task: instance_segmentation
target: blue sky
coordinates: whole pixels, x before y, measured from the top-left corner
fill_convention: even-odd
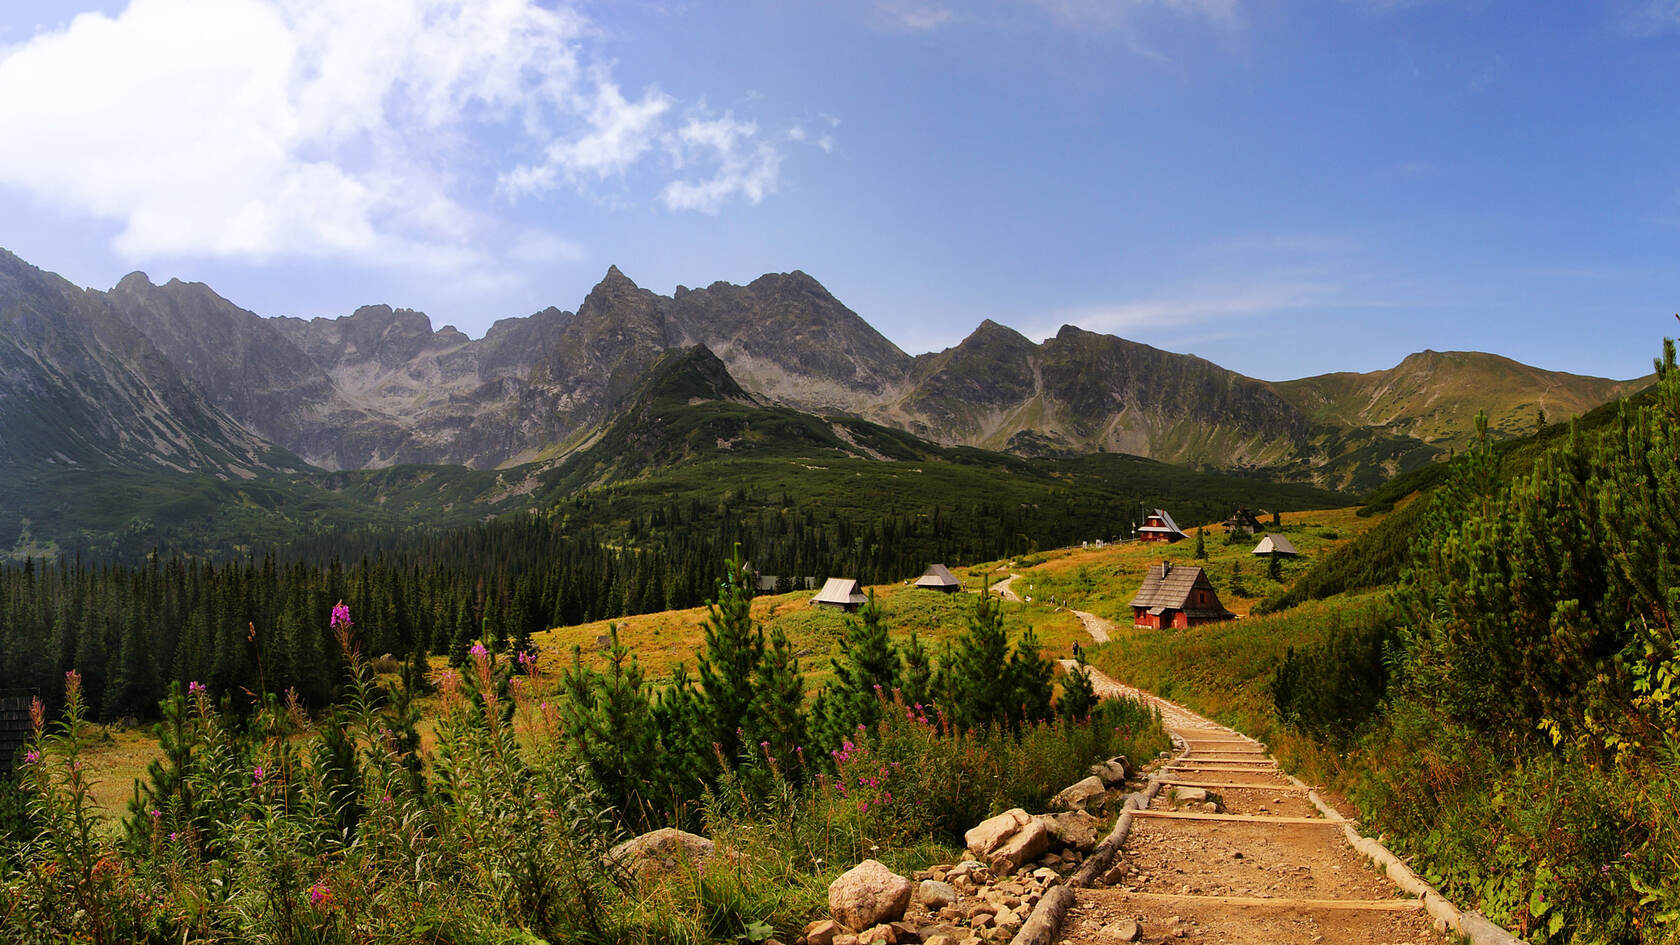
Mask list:
[[[916,0],[561,3],[545,0],[9,0],[0,22],[0,245],[81,284],[107,288],[129,270],[204,282],[260,314],[337,315],[372,301],[412,307],[478,336],[495,318],[578,304],[611,263],[656,292],[802,268],[911,354],[954,345],[988,316],[1041,340],[1066,322],[1193,354],[1265,379],[1385,367],[1421,348],[1489,350],[1548,367],[1624,378],[1646,373],[1680,299],[1680,0],[1549,2],[1146,0]]]

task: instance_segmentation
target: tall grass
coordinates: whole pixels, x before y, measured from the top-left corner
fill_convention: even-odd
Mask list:
[[[558,686],[532,661],[515,673],[479,647],[465,672],[440,675],[435,745],[422,748],[400,684],[376,679],[345,627],[341,627],[351,695],[342,713],[311,720],[293,700],[262,693],[241,722],[200,685],[175,695],[176,741],[125,832],[115,830],[91,799],[82,750],[90,728],[72,675],[63,719],[49,723],[40,711],[20,782],[28,812],[0,841],[0,941],[24,943],[235,942],[277,943],[472,942],[719,942],[788,937],[824,910],[826,885],[866,855],[908,871],[957,856],[961,831],[992,812],[1014,806],[1037,807],[1100,756],[1151,754],[1166,744],[1156,716],[1132,702],[1107,703],[1083,721],[1052,720],[1008,730],[956,731],[930,707],[890,702],[879,723],[851,734],[806,777],[780,770],[771,757],[737,759],[704,797],[704,829],[725,851],[705,867],[656,880],[639,879],[602,856],[621,835],[562,728]]]

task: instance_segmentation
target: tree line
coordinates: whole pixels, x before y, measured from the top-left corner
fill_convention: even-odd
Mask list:
[[[931,561],[983,560],[1059,539],[1073,528],[1076,509],[1034,509],[982,502],[913,514],[887,510],[872,518],[854,518],[831,508],[797,508],[791,496],[737,494],[706,502],[694,499],[653,504],[600,495],[578,496],[548,511],[433,533],[370,532],[310,538],[262,556],[224,562],[155,554],[139,566],[88,563],[80,559],[33,560],[0,569],[0,689],[37,692],[55,708],[65,671],[79,670],[89,714],[103,720],[153,717],[170,684],[200,681],[220,692],[295,689],[307,705],[320,707],[339,698],[336,645],[318,615],[342,600],[358,615],[359,635],[370,653],[410,661],[446,652],[459,664],[475,642],[509,654],[529,648],[530,635],[546,628],[702,604],[713,590],[716,564],[738,545],[749,549],[759,573],[818,578],[841,573],[874,584],[917,574]]]

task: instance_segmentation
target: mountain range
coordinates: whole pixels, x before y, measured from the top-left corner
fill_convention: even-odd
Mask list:
[[[1383,372],[1333,374],[1277,383],[1249,378],[1202,359],[1068,326],[1039,344],[989,319],[955,347],[911,357],[802,271],[765,275],[744,286],[723,283],[661,295],[640,287],[613,266],[573,312],[554,308],[498,321],[478,340],[408,309],[372,304],[338,318],[262,317],[199,283],[153,283],[143,272],[130,274],[108,291],[79,288],[0,249],[0,471],[27,478],[76,470],[154,470],[227,482],[422,465],[502,472],[491,491],[517,488],[525,464],[553,464],[597,442],[663,355],[700,346],[710,351],[744,400],[824,417],[852,417],[901,430],[941,447],[974,447],[1026,457],[1070,457],[1108,451],[1343,490],[1368,489],[1469,440],[1477,410],[1486,410],[1495,435],[1515,436],[1643,387],[1649,380],[1618,381],[1540,370],[1489,353],[1424,351]],[[437,474],[459,483],[467,471]]]

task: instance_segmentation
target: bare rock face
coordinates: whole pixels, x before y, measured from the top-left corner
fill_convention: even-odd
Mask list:
[[[1099,806],[1106,793],[1106,786],[1102,778],[1092,775],[1064,789],[1053,798],[1053,802],[1070,810],[1084,810],[1089,806]]]
[[[829,886],[829,904],[832,917],[847,929],[862,930],[901,919],[909,905],[914,884],[908,879],[895,873],[878,861],[869,859],[843,874]]]
[[[716,845],[710,839],[672,828],[662,828],[620,843],[610,850],[606,858],[609,863],[643,878],[650,878],[670,874],[686,868],[700,869],[716,852]]]

